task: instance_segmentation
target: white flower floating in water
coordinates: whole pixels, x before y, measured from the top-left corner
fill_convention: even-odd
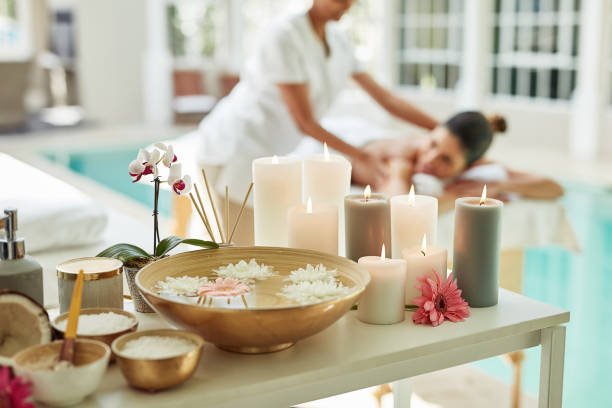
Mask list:
[[[208,279],[205,277],[199,277],[183,276],[178,278],[172,277],[168,277],[163,281],[159,281],[155,286],[161,294],[180,296],[197,296],[199,288],[204,284],[208,283]]]
[[[323,281],[334,280],[337,276],[337,270],[327,270],[325,266],[320,264],[313,267],[310,263],[304,268],[300,268],[291,272],[289,277],[285,279],[294,283],[304,282]]]
[[[256,280],[264,280],[277,275],[274,271],[272,266],[257,263],[255,259],[251,259],[248,263],[246,261],[242,260],[235,264],[231,264],[221,267],[213,271],[220,277],[229,278],[233,278],[247,284],[253,283]]]
[[[340,282],[334,280],[318,281],[303,281],[289,285],[284,286],[279,294],[300,303],[313,303],[335,299],[347,295],[351,290]]]

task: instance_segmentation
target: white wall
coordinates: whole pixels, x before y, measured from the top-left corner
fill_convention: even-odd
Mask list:
[[[145,10],[146,0],[85,0],[76,2],[76,17],[79,84],[80,97],[88,119],[99,121],[106,124],[138,122],[143,119],[142,77],[141,70],[143,57],[142,53],[145,48]]]
[[[612,163],[612,107],[606,110],[604,123],[605,127],[605,131],[601,140],[601,153],[600,155],[604,158],[609,159]]]

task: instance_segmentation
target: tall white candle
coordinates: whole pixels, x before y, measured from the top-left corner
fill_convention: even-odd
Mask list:
[[[289,209],[288,216],[288,229],[289,239],[288,243],[289,247],[294,248],[309,249],[329,253],[334,255],[338,255],[338,210],[336,206],[324,204],[312,204],[311,198],[308,198],[307,204],[295,206]]]
[[[414,186],[412,186],[408,195],[400,195],[392,197],[390,201],[391,227],[392,257],[397,259],[402,257],[402,250],[408,248],[419,245],[420,244],[424,234],[426,234],[429,242],[435,245],[437,236],[438,204],[437,198],[424,195],[415,195],[414,190]]]
[[[293,158],[279,157],[274,156],[257,159],[253,161],[252,168],[254,187],[253,197],[254,209],[254,231],[255,245],[262,246],[279,246],[286,247],[288,243],[287,214],[288,209],[302,202],[302,170],[301,161]]]
[[[359,265],[363,266],[370,274],[371,280],[364,293],[359,300],[358,311],[358,318],[365,323],[376,324],[392,324],[400,322],[404,320],[406,268],[406,261],[401,259],[385,259],[385,248],[383,244],[381,256],[369,256],[363,257],[358,260]]]
[[[307,158],[303,161],[303,189],[304,197],[311,197],[313,201],[318,204],[327,204],[335,206],[338,210],[339,223],[338,228],[338,247],[341,255],[345,254],[344,233],[344,197],[350,192],[351,172],[351,163],[345,158],[338,155],[330,155],[325,143],[323,155],[314,155]]]
[[[406,304],[413,304],[412,300],[422,294],[415,286],[421,283],[416,279],[426,275],[435,280],[434,270],[439,274],[443,282],[446,282],[447,272],[447,259],[448,253],[447,249],[435,246],[427,245],[427,236],[423,236],[421,245],[405,249],[402,252],[403,257],[406,261]]]

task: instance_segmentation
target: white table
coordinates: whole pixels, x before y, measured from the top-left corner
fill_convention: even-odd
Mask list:
[[[471,309],[472,316],[462,323],[446,322],[437,328],[413,325],[410,312],[406,312],[406,322],[388,326],[367,325],[358,320],[353,310],[323,332],[297,343],[294,347],[281,352],[262,355],[241,355],[223,351],[210,344],[206,344],[198,370],[190,380],[176,388],[152,394],[131,389],[127,385],[116,365],[111,366],[98,391],[79,406],[86,407],[209,407],[247,407],[286,408],[292,405],[401,379],[526,348],[542,345],[540,392],[539,397],[540,407],[561,407],[565,340],[565,327],[560,325],[569,322],[569,312],[505,290],[500,290],[500,304],[492,308]],[[167,327],[166,323],[155,315],[139,314],[141,324],[139,329]],[[395,406],[408,406],[409,402],[403,401]],[[399,392],[396,396],[401,398],[405,393]]]

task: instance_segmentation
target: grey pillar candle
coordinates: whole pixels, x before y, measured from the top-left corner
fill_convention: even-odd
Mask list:
[[[457,280],[458,287],[462,290],[462,296],[471,307],[488,307],[498,304],[499,275],[501,243],[501,218],[503,205],[501,201],[489,198],[482,198],[468,197],[455,200],[455,221],[454,240],[453,273]]]
[[[358,261],[360,257],[380,255],[382,244],[387,248],[391,248],[389,198],[383,194],[369,194],[369,190],[367,187],[364,194],[347,195],[344,200],[345,210],[345,229],[346,257],[354,261]]]

